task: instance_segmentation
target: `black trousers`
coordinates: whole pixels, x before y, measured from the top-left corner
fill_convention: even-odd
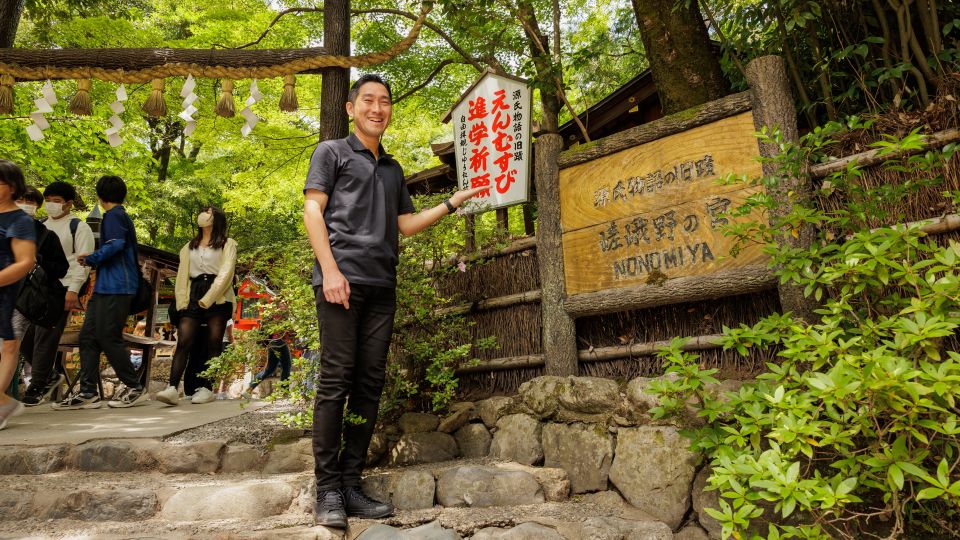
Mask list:
[[[321,366],[314,407],[313,444],[317,490],[323,491],[359,485],[368,447],[375,427],[381,393],[385,382],[387,354],[392,334],[396,304],[396,289],[391,288],[350,284],[349,311],[341,305],[326,302],[321,287],[315,287],[316,303],[321,339]],[[343,423],[345,403],[348,412],[365,420],[361,424]]]
[[[100,359],[101,352],[105,354],[120,381],[129,388],[140,389],[142,386],[130,358],[129,350],[122,337],[123,331],[130,309],[133,295],[109,295],[94,293],[89,301],[80,335],[80,392],[86,394],[95,394],[98,390]]]
[[[210,357],[208,343],[209,335],[209,328],[204,324],[201,327],[190,349],[190,358],[183,376],[184,396],[191,396],[201,388],[207,388],[215,392],[214,381],[199,375],[208,368],[207,361]]]
[[[41,389],[52,380],[54,375],[54,366],[61,338],[68,320],[70,312],[66,310],[53,328],[46,328],[31,324],[25,333],[21,343],[21,353],[32,368],[31,385]]]

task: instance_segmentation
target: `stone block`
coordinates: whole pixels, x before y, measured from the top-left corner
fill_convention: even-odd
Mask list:
[[[215,472],[220,468],[221,458],[225,445],[225,441],[198,441],[185,444],[167,444],[160,450],[160,468],[163,473],[210,473]]]
[[[517,463],[498,463],[495,467],[505,470],[521,471],[526,472],[534,476],[540,485],[543,491],[546,502],[560,502],[568,499],[571,491],[571,485],[566,471],[560,468],[538,467],[527,466]]]
[[[479,423],[465,425],[455,432],[454,436],[457,442],[461,456],[468,459],[484,457],[488,456],[492,440],[492,436],[483,423]]]
[[[398,465],[398,466],[446,461],[456,458],[459,452],[456,440],[449,434],[433,431],[404,434],[391,451],[389,461],[390,465]]]
[[[263,469],[265,474],[279,474],[286,473],[301,472],[313,469],[314,464],[314,460],[312,448],[312,440],[303,438],[289,444],[280,444],[273,447],[268,454],[267,461]]]
[[[567,472],[573,494],[607,490],[609,472],[614,456],[614,440],[605,425],[593,424],[567,424],[547,423],[543,429],[544,466],[560,468]]]
[[[400,429],[403,434],[407,434],[422,433],[436,431],[440,423],[440,418],[436,415],[424,413],[405,413],[400,418],[398,422]]]
[[[543,449],[541,440],[542,424],[535,418],[526,414],[514,414],[502,417],[497,424],[497,431],[494,436],[490,449],[490,456],[504,460],[513,461],[527,465],[535,465],[543,460]]]
[[[8,446],[0,446],[0,475],[37,475],[60,471],[65,467],[66,457],[70,447],[62,444],[36,447]]]
[[[428,471],[406,470],[398,477],[392,489],[392,502],[398,510],[410,510],[434,507],[436,483],[434,476]]]
[[[259,481],[240,485],[187,487],[174,492],[163,504],[160,514],[163,519],[176,522],[189,521],[201,521],[221,519],[234,519],[240,515],[245,519],[258,519],[283,513],[290,506],[296,492],[288,483],[276,481]]]
[[[221,463],[220,472],[225,473],[239,473],[262,470],[264,464],[265,456],[254,446],[247,444],[238,443],[227,446],[223,453]]]
[[[487,428],[494,428],[497,424],[497,422],[504,412],[513,402],[512,398],[500,396],[496,396],[477,402],[476,405],[477,411],[482,421]]]
[[[459,466],[444,471],[440,474],[437,484],[437,500],[441,505],[449,507],[463,506],[476,507],[509,506],[541,503],[545,500],[541,486],[532,475],[521,471],[508,471],[493,467]]]

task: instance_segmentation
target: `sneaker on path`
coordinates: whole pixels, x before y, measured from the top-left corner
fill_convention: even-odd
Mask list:
[[[353,486],[342,488],[345,509],[348,516],[357,517],[368,519],[378,519],[392,515],[394,511],[394,507],[390,504],[380,502],[369,497],[358,487]]]
[[[108,406],[112,408],[126,408],[142,404],[149,400],[149,395],[142,389],[138,389],[126,388],[114,399],[108,402]]]
[[[98,394],[87,394],[77,393],[69,395],[61,401],[51,405],[54,410],[68,410],[91,409],[97,409],[101,407],[102,403]]]
[[[215,400],[215,396],[212,391],[206,388],[200,388],[196,392],[191,399],[191,404],[202,404],[209,403]]]
[[[343,494],[339,490],[319,491],[314,506],[314,519],[315,525],[344,529],[347,527],[347,517],[344,504]]]
[[[44,385],[36,384],[32,382],[26,391],[22,403],[28,407],[36,406],[49,401],[52,401],[52,397],[61,384],[65,382],[65,378],[63,374],[57,373],[53,380]]]
[[[169,405],[178,405],[179,395],[178,389],[172,386],[168,386],[167,388],[161,391],[156,393],[154,397],[156,400]]]
[[[6,403],[0,404],[0,430],[6,428],[9,419],[20,414],[24,411],[24,405],[20,402],[12,398],[10,398]]]

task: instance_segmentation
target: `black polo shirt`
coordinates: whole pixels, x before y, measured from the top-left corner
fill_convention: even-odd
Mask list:
[[[402,166],[380,147],[378,160],[352,132],[347,138],[321,142],[312,155],[304,190],[317,189],[330,196],[324,215],[334,258],[341,272],[349,283],[388,287],[396,287],[396,266],[398,262],[398,215],[416,212],[403,177]],[[314,260],[313,285],[322,285],[322,275],[319,262]]]

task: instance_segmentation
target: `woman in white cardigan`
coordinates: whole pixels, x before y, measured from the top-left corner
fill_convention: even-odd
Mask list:
[[[175,406],[179,398],[178,387],[189,362],[206,364],[207,360],[220,355],[223,347],[223,336],[228,322],[232,315],[235,296],[232,286],[237,254],[236,242],[227,236],[226,215],[217,207],[207,207],[200,212],[197,219],[199,230],[196,236],[181,249],[175,288],[177,325],[177,344],[172,363],[169,387],[155,395],[157,400]],[[207,403],[215,399],[211,389],[201,388],[191,397],[192,404]],[[191,357],[191,349],[197,349],[193,343],[199,338],[207,341],[206,353],[203,358]],[[201,326],[205,323],[209,329],[205,336],[201,334]]]

